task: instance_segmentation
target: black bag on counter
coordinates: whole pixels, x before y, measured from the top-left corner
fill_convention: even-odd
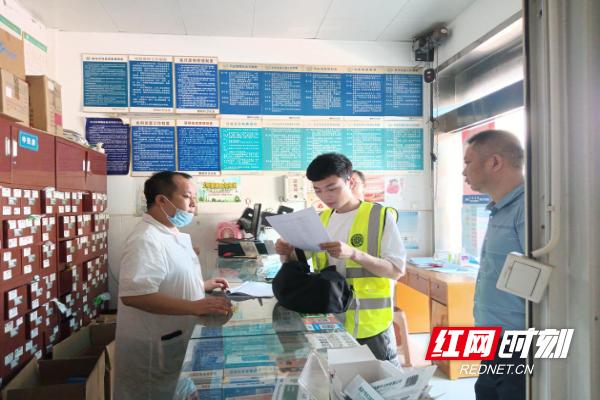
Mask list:
[[[344,277],[337,272],[335,266],[330,266],[324,269],[319,273],[311,273],[303,250],[295,249],[299,261],[291,261],[284,263],[272,282],[273,293],[281,305],[291,310],[302,313],[343,313],[348,309],[353,299],[353,288],[349,285]]]

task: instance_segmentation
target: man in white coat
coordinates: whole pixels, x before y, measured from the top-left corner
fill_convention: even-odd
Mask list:
[[[177,230],[191,222],[196,205],[195,200],[196,191],[190,175],[174,172],[161,172],[154,175],[145,182],[144,191],[148,210],[125,242],[120,270],[118,316],[116,339],[115,386],[114,396],[116,400],[142,399],[147,400],[172,399],[188,341],[198,316],[213,314],[228,315],[232,310],[230,302],[224,297],[205,297],[205,292],[218,288],[226,289],[228,285],[226,279],[218,278],[203,281],[199,260],[193,249],[190,236]]]

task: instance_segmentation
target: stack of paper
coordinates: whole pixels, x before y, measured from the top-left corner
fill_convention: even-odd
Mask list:
[[[237,295],[247,296],[257,298],[270,298],[274,297],[271,283],[257,282],[247,281],[242,284],[238,287],[232,288],[227,292],[229,297],[234,297]]]

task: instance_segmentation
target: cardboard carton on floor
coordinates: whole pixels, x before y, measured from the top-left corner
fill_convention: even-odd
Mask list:
[[[2,399],[7,400],[46,400],[50,399],[71,400],[104,400],[104,357],[85,357],[76,359],[64,360],[39,360],[33,359],[23,370],[12,379],[2,391]]]
[[[63,136],[62,108],[61,91],[61,86],[57,83],[45,76],[27,76],[26,80],[29,85],[29,100],[30,126],[47,132],[56,136]]]
[[[377,360],[370,351],[368,347],[363,345],[357,348],[328,349],[328,367],[331,378],[330,393],[332,399],[341,399],[348,398],[359,399],[367,398],[377,400],[399,399],[416,400],[420,398],[436,368],[434,365],[422,368],[411,368],[405,369],[397,368],[389,362]]]
[[[0,69],[6,70],[17,76],[19,78],[25,80],[24,44],[21,39],[2,29],[0,29],[0,48],[3,48],[0,52]]]
[[[19,78],[19,77],[7,70],[1,68],[0,73],[0,113],[16,121],[19,121],[29,126],[29,92],[27,82]]]
[[[96,356],[104,359],[103,366],[105,367],[104,382],[104,391],[106,400],[112,399],[112,391],[114,384],[115,337],[116,329],[116,323],[111,324],[92,324],[82,328],[80,330],[54,346],[53,351],[53,359],[57,360],[62,359],[76,359],[80,357]]]

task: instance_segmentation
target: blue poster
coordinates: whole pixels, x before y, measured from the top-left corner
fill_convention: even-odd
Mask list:
[[[174,121],[132,121],[131,131],[132,137],[132,168],[133,172],[144,172],[175,171],[176,167],[175,131]]]
[[[389,74],[384,77],[385,87],[385,96],[384,115],[389,116],[398,116],[421,117],[423,114],[423,84],[421,75],[411,74]]]
[[[383,145],[385,156],[385,161],[384,170],[423,170],[423,158],[424,150],[423,143],[424,137],[422,128],[386,128]]]
[[[342,74],[330,73],[305,73],[303,77],[303,111],[304,115],[312,115],[317,116],[321,115],[332,116],[337,116],[350,115],[344,104],[342,93]]]
[[[92,145],[99,143],[103,143],[107,158],[107,175],[125,175],[129,173],[130,156],[129,145],[129,125],[123,123],[121,119],[115,118],[86,118],[86,139]]]
[[[122,109],[122,111],[127,111],[128,103],[128,66],[126,56],[90,55],[83,55],[83,103],[84,109],[100,109],[104,108],[111,109]]]
[[[308,128],[304,129],[304,133],[306,141],[305,146],[303,165],[308,166],[312,160],[321,154],[330,152],[345,153],[345,144],[346,142],[344,129],[340,127],[333,127],[331,128]]]
[[[489,220],[489,212],[484,204],[470,204],[464,203],[462,209],[462,247],[467,254],[478,259],[480,255]]]
[[[225,127],[221,127],[220,131],[221,137],[221,170],[264,170],[262,160],[263,156],[262,151],[262,128]]]
[[[344,153],[352,162],[355,168],[361,170],[385,170],[384,161],[388,155],[384,146],[384,129],[379,127],[361,128],[345,128],[345,141]]]
[[[154,111],[150,109],[161,109],[160,111],[172,111],[173,105],[173,64],[170,57],[153,57],[137,56],[130,58],[129,64],[130,104],[130,108],[141,108],[150,110],[138,110],[141,111]]]
[[[343,78],[343,96],[345,108],[347,115],[356,116],[384,116],[384,82],[382,74],[345,74]]]
[[[298,115],[323,116],[423,116],[423,86],[421,74],[396,72],[384,72],[390,69],[378,67],[354,67],[346,70],[351,72],[341,72],[344,68],[316,66],[308,68],[308,72],[299,70],[301,66],[287,65],[279,65],[237,64],[222,64],[219,71],[220,113],[225,114],[250,115]]]
[[[261,73],[262,77],[261,82],[261,114],[266,115],[303,115],[302,87],[303,81],[302,73],[298,72],[266,71]]]
[[[176,107],[178,112],[202,112],[206,113],[210,112],[214,113],[218,113],[218,81],[217,64],[216,59],[201,57],[176,57],[175,62],[175,89]]]
[[[265,127],[263,130],[263,170],[270,170],[297,171],[304,170],[307,166],[303,163],[304,159],[303,154],[306,149],[303,129],[293,128],[269,128]]]
[[[220,113],[225,114],[256,115],[261,114],[260,79],[260,75],[258,71],[252,70],[219,70],[220,84]]]
[[[183,171],[220,171],[219,152],[219,128],[215,126],[209,121],[203,126],[200,121],[178,121],[177,132],[178,166],[178,170]]]

